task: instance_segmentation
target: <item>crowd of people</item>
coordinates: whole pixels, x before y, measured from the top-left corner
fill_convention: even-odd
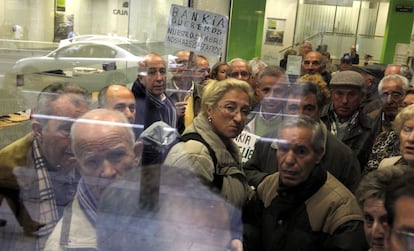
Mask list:
[[[411,86],[413,72],[403,65],[392,65],[382,68],[370,65],[357,67],[359,59],[355,46],[343,58],[337,71],[330,70],[327,54],[315,51],[309,41],[303,41],[297,54],[289,50],[289,54],[302,56],[301,75],[293,83],[285,72],[287,57],[281,66],[270,65],[258,58],[248,60],[236,58],[210,66],[207,58],[189,51],[176,51],[174,67],[169,67],[162,56],[156,53],[149,53],[138,63],[136,80],[131,89],[120,83],[103,87],[94,102],[85,89],[73,83],[54,83],[41,90],[32,115],[32,132],[0,150],[0,202],[7,203],[27,236],[32,236],[34,250],[134,250],[319,250],[380,251],[414,250],[414,91]],[[245,162],[234,139],[241,135],[254,135],[252,153]],[[0,220],[2,227],[8,223]]]

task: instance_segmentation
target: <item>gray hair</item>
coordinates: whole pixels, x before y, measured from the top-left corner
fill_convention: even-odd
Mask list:
[[[63,82],[55,82],[43,88],[37,98],[36,108],[34,110],[34,114],[37,114],[47,117],[47,115],[56,115],[56,112],[52,103],[58,99],[61,95],[66,94],[74,94],[69,101],[77,106],[81,105],[85,105],[90,106],[91,95],[86,89],[78,85],[73,83]],[[47,119],[38,119],[43,126],[47,121]]]
[[[315,121],[311,118],[309,116],[303,115],[296,115],[298,116],[293,116],[283,121],[279,127],[278,132],[278,137],[280,137],[280,134],[283,129],[295,127],[304,128],[308,128],[312,130],[311,145],[312,149],[317,153],[320,153],[324,151],[324,147],[325,145],[323,133],[322,128],[319,122]]]
[[[124,128],[126,131],[128,141],[130,141],[131,146],[134,147],[135,141],[135,136],[131,125],[125,115],[119,111],[99,108],[95,109],[89,111],[77,119],[73,124],[71,128],[71,134],[70,132],[72,146],[72,150],[75,156],[79,156],[76,150],[76,142],[77,136],[76,132],[79,130],[79,126],[86,123],[93,124],[97,126],[118,126]]]
[[[414,118],[414,104],[412,104],[402,109],[397,115],[392,125],[393,126],[393,130],[397,133],[398,136],[400,134],[405,122],[410,119],[413,118]]]
[[[266,66],[259,74],[257,79],[258,85],[259,87],[262,83],[262,78],[265,76],[270,76],[278,78],[281,77],[285,77],[286,79],[287,84],[288,82],[287,75],[285,75],[285,73],[284,69],[278,66],[270,65],[271,66]],[[288,88],[288,85],[286,85],[286,88]]]
[[[382,88],[385,82],[391,81],[395,81],[401,84],[402,85],[403,93],[404,96],[406,91],[409,87],[409,83],[407,78],[403,76],[396,74],[390,74],[392,75],[385,76],[380,82],[378,86],[378,90],[379,94],[382,94]]]
[[[362,209],[365,201],[370,198],[373,198],[385,201],[385,193],[388,186],[394,182],[403,175],[404,172],[403,169],[395,168],[381,168],[383,169],[378,169],[371,172],[364,176],[360,182],[355,192],[355,195],[359,204]]]

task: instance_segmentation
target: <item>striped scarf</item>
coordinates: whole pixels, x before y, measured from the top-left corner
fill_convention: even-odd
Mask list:
[[[40,148],[37,139],[34,139],[33,143],[32,152],[34,163],[34,167],[36,174],[39,187],[39,216],[40,224],[46,224],[35,233],[38,237],[47,237],[51,232],[59,219],[55,196],[51,181],[47,169],[46,160],[42,156],[40,152]],[[45,242],[40,238],[38,244],[41,250]]]
[[[77,196],[80,206],[93,226],[95,226],[96,222],[97,208],[97,200],[90,190],[85,181],[82,177],[79,181],[78,189],[77,193],[79,195]]]

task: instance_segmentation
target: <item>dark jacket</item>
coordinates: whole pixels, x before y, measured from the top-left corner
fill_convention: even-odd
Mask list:
[[[245,223],[244,234],[244,251],[256,250],[271,251],[275,250],[284,251],[302,250],[306,251],[337,250],[360,251],[368,249],[363,229],[363,218],[355,198],[352,193],[332,176],[320,167],[316,166],[307,181],[295,187],[285,187],[279,180],[279,173],[275,173],[267,177],[258,187],[256,197],[247,204],[243,213],[243,218]]]
[[[358,161],[350,149],[329,132],[327,132],[325,127],[326,140],[325,147],[325,153],[320,164],[323,169],[328,171],[340,181],[349,189],[353,192],[356,187],[360,178],[360,167]],[[276,149],[272,148],[271,145],[276,136],[276,132],[274,132],[267,136],[263,137],[256,143],[254,152],[250,160],[246,162],[244,168],[249,184],[253,186],[257,187],[264,177],[278,171],[278,162],[276,156]]]
[[[380,131],[380,124],[378,123],[378,119],[374,119],[368,116],[362,112],[360,112],[357,119],[355,125],[348,126],[348,132],[342,140],[344,144],[351,148],[358,160],[361,168],[365,166],[368,160],[371,150],[376,138]],[[335,117],[332,104],[328,106],[322,111],[321,119],[325,124],[329,131],[331,131],[332,124],[335,123]]]
[[[146,91],[143,85],[142,85],[137,78],[133,85],[132,90],[136,100],[136,116],[135,123],[138,128],[135,128],[135,133],[138,138],[141,132],[151,125],[153,123],[157,121],[162,121],[175,128],[179,127],[180,125],[177,119],[176,111],[175,106],[168,96],[166,96],[164,101],[161,101]]]

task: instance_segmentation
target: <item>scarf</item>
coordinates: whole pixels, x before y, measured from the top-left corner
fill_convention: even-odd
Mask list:
[[[338,126],[339,120],[336,114],[333,110],[333,105],[331,105],[329,109],[331,110],[329,112],[333,114],[333,116],[328,116],[331,127],[330,129],[331,133],[337,137],[342,140],[343,136],[344,136],[344,132],[342,133],[339,131],[343,131],[338,128]],[[359,116],[359,111],[358,111],[354,113],[349,120],[343,123],[344,125],[346,122],[346,126],[345,130],[349,133],[350,129],[357,125],[358,120]]]
[[[90,190],[82,177],[79,182],[78,189],[77,194],[78,192],[78,196],[77,196],[80,206],[86,215],[88,219],[92,224],[94,227],[96,223],[97,207],[97,201],[95,197]]]
[[[48,174],[46,160],[41,156],[39,144],[36,138],[33,141],[32,154],[34,162],[34,167],[37,179],[39,191],[39,215],[40,223],[46,224],[35,233],[39,237],[46,237],[44,238],[39,238],[37,244],[40,250],[42,250],[44,246],[47,236],[51,233],[59,219],[58,209],[57,209],[55,196],[54,192],[50,178]]]

